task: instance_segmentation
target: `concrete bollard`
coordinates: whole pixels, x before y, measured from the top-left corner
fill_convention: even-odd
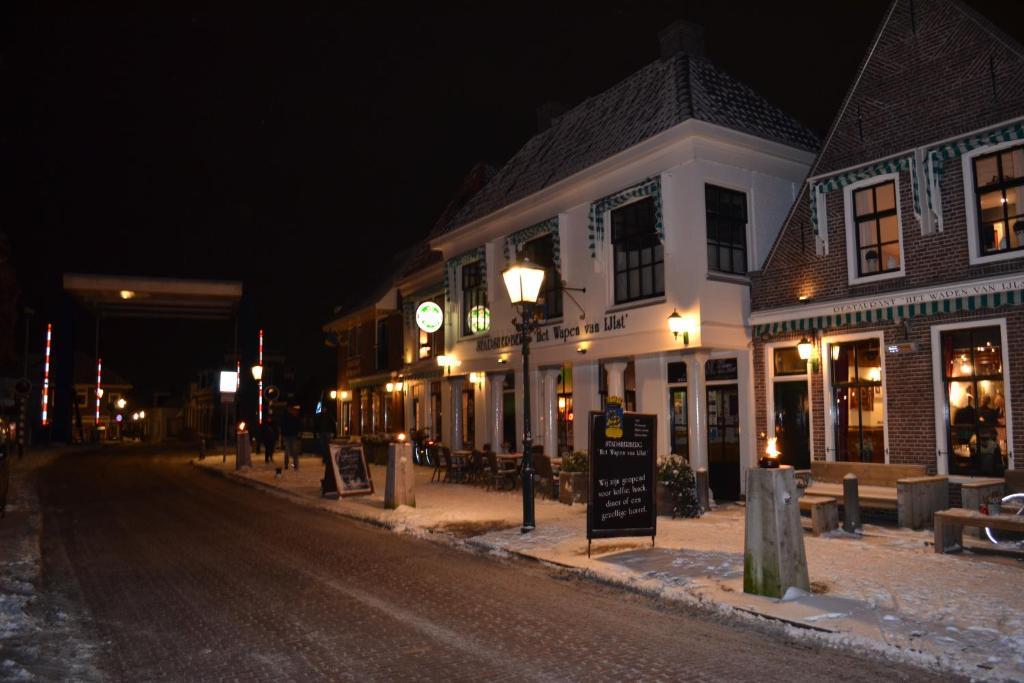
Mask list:
[[[391,443],[388,448],[388,465],[384,499],[385,508],[394,509],[402,505],[415,506],[415,493],[414,489],[415,475],[413,456],[413,446],[409,443]]]
[[[843,481],[844,501],[843,530],[850,533],[855,533],[857,529],[862,528],[859,500],[859,483],[858,478],[853,472],[845,474]]]
[[[708,470],[704,467],[698,467],[695,473],[695,478],[698,502],[701,512],[706,512],[710,511],[709,480]]]

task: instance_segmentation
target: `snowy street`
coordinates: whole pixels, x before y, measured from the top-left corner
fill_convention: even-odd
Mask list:
[[[210,476],[189,464],[186,457],[114,448],[98,453],[70,452],[57,466],[40,468],[40,499],[43,515],[42,587],[81,609],[81,635],[95,645],[88,662],[104,680],[202,680],[227,678],[253,680],[527,679],[531,680],[690,679],[925,680],[934,675],[780,634],[777,629],[587,581],[570,572],[537,563],[503,559],[500,553],[470,552],[373,527]],[[0,633],[0,658],[12,679],[58,678],[17,663],[27,656]]]

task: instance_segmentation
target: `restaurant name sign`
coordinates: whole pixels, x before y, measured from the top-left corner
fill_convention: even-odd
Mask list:
[[[627,328],[629,313],[605,316],[601,322],[582,322],[576,325],[557,324],[540,328],[533,332],[531,340],[535,343],[541,343],[559,340],[564,343],[598,334]],[[481,352],[505,349],[520,346],[522,340],[520,332],[505,335],[491,336],[477,340],[476,345],[476,350]]]

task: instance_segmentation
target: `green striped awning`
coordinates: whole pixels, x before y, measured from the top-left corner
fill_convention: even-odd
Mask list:
[[[812,183],[811,190],[810,205],[812,229],[821,248],[820,252],[827,253],[827,220],[819,220],[819,216],[825,217],[824,197],[827,193],[865,179],[906,170],[910,171],[915,215],[919,220],[921,216],[921,202],[919,189],[917,164],[914,154],[883,161],[817,180]]]
[[[1024,140],[1024,119],[1010,125],[976,134],[930,148],[926,151],[925,166],[926,187],[928,208],[937,219],[939,229],[942,230],[942,204],[940,192],[940,184],[944,172],[943,168],[946,161],[956,159],[976,149],[1011,141]]]
[[[907,319],[966,311],[997,308],[1008,305],[1018,305],[1024,302],[1024,291],[1012,290],[1007,292],[975,295],[859,311],[781,320],[753,326],[753,336],[758,337],[793,332],[823,330],[848,327],[879,322],[891,322]]]
[[[664,230],[660,181],[660,177],[652,177],[644,180],[638,184],[616,193],[602,198],[591,204],[589,215],[588,236],[591,257],[596,258],[598,245],[603,241],[604,229],[604,213],[637,199],[649,196],[654,197],[655,223],[655,229],[660,239],[664,241]]]

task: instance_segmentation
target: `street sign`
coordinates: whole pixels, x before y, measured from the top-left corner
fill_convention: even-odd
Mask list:
[[[340,496],[365,495],[373,494],[374,488],[363,450],[360,444],[330,443],[329,447],[331,458],[331,467],[337,491]]]
[[[625,536],[651,536],[653,541],[656,531],[656,415],[614,412],[611,420],[602,412],[591,412],[590,417],[589,452],[590,499],[587,521],[588,555],[590,541],[595,538],[605,538]]]

